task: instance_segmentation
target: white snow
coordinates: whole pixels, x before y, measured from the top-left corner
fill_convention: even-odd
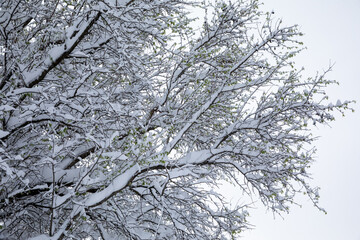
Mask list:
[[[85,201],[84,206],[93,206],[98,204],[103,201],[103,200],[108,198],[113,194],[119,191],[125,187],[128,183],[135,175],[139,170],[138,166],[135,165],[117,177],[104,189],[103,190],[93,194]]]
[[[11,106],[7,105],[1,105],[0,107],[0,111],[11,111],[16,109]]]
[[[9,135],[9,132],[1,130],[0,131],[0,138],[3,138]]]

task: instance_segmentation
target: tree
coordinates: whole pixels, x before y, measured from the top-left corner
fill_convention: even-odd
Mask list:
[[[318,209],[318,190],[308,185],[308,168],[313,161],[314,149],[311,145],[316,138],[310,134],[310,124],[326,124],[334,119],[331,110],[344,111],[350,102],[329,104],[323,87],[336,82],[325,79],[325,74],[306,79],[301,76],[302,71],[294,68],[293,58],[301,49],[300,34],[296,27],[283,27],[280,21],[271,20],[271,14],[263,14],[258,9],[259,4],[256,0],[220,1],[208,4],[177,0],[103,0],[99,1],[83,0],[0,0],[0,56],[1,60],[0,101],[0,238],[86,239],[216,239],[233,238],[248,226],[246,204],[230,207],[225,198],[216,191],[220,181],[224,180],[235,184],[241,194],[260,198],[264,205],[276,212],[288,211],[296,193],[306,193]],[[208,13],[198,34],[189,15],[190,8],[206,9]]]

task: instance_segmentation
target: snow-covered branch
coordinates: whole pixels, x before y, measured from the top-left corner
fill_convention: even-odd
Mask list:
[[[306,79],[293,66],[293,58],[302,48],[298,39],[301,35],[295,27],[283,27],[258,10],[258,1],[218,1],[205,5],[201,2],[162,0],[153,1],[137,0],[69,1],[59,0],[5,1],[0,2],[0,170],[0,239],[86,239],[90,237],[96,239],[232,239],[247,227],[247,198],[260,198],[264,205],[276,212],[287,211],[297,193],[305,193],[319,209],[317,189],[308,184],[308,168],[313,161],[315,136],[310,135],[311,125],[326,124],[334,120],[332,110],[344,112],[352,102],[328,103],[325,86],[336,82],[325,79],[326,74]],[[236,185],[244,203],[234,207],[216,190],[225,178]],[[202,25],[196,34],[188,11],[195,8],[208,11],[205,18],[197,21]]]

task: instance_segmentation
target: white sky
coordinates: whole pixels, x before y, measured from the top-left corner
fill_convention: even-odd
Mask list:
[[[279,240],[360,240],[360,141],[358,137],[360,133],[360,96],[359,92],[360,86],[359,72],[360,68],[360,9],[360,0],[262,0],[265,4],[262,9],[268,11],[275,10],[275,16],[283,19],[284,25],[298,24],[305,35],[302,40],[308,49],[295,60],[299,66],[304,66],[306,70],[305,77],[315,75],[317,71],[322,72],[330,63],[335,63],[333,70],[327,77],[339,81],[341,85],[329,88],[328,93],[335,103],[337,99],[346,100],[356,100],[355,113],[349,112],[344,119],[337,113],[336,121],[331,124],[332,128],[322,127],[314,130],[314,134],[322,137],[315,143],[318,149],[316,162],[311,169],[313,176],[313,184],[321,187],[320,196],[320,203],[328,212],[327,216],[319,211],[304,197],[299,197],[298,202],[302,203],[302,208],[294,206],[289,214],[283,214],[284,219],[278,216],[274,219],[273,214],[260,207],[251,212],[250,223],[255,225],[255,230],[244,232],[243,239],[254,240],[274,239]]]

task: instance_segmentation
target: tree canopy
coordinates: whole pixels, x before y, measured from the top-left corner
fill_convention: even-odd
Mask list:
[[[246,203],[231,207],[217,189],[221,180],[236,184],[239,196],[260,198],[263,204],[276,212],[288,211],[297,193],[306,194],[318,208],[318,190],[308,184],[308,169],[313,161],[315,151],[310,126],[334,121],[332,110],[344,111],[350,102],[330,104],[323,88],[336,82],[325,78],[325,73],[311,78],[301,77],[302,71],[294,67],[293,57],[302,50],[301,35],[296,26],[284,27],[280,20],[273,20],[270,13],[261,13],[257,0],[224,1],[220,0],[210,3],[175,0],[47,0],[0,0],[0,238],[75,239],[232,239],[248,226]],[[195,8],[206,12],[205,19],[192,19],[189,13]],[[198,30],[194,21],[202,23]]]

